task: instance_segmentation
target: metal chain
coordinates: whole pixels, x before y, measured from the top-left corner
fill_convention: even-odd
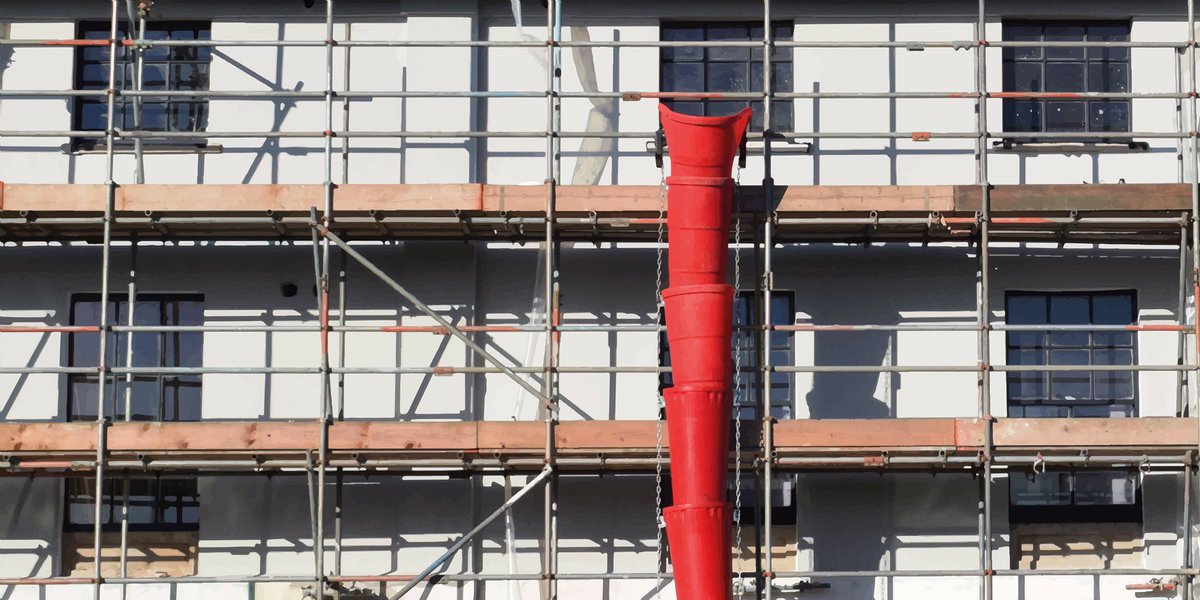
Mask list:
[[[656,518],[656,577],[655,596],[661,600],[661,591],[663,587],[662,572],[665,566],[663,559],[663,534],[665,523],[663,518],[662,493],[663,469],[662,465],[663,451],[663,431],[664,399],[661,389],[657,394],[655,484]],[[665,224],[665,212],[667,187],[665,179],[665,170],[660,169],[658,224],[657,228],[655,296],[656,306],[656,322],[659,330],[656,335],[662,335],[663,318],[662,281],[663,277],[663,255]]]
[[[737,401],[737,394],[741,387],[742,335],[740,328],[734,335],[735,343],[733,373],[733,414],[735,434],[735,465],[734,474],[735,484],[733,517],[735,529],[734,539],[737,549],[737,590],[739,599],[745,595],[744,574],[742,567],[744,563],[744,546],[741,541],[742,530],[741,521],[742,490],[741,471],[741,424],[740,413]],[[741,209],[737,204],[742,168],[738,165],[734,185],[734,197],[736,218],[734,229],[734,284],[735,294],[739,293],[741,277],[740,245],[741,235]]]

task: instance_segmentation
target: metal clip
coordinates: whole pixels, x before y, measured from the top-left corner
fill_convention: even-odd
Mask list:
[[[654,141],[654,147],[655,163],[657,168],[662,169],[664,166],[664,151],[666,146],[664,129],[661,127],[655,132]]]
[[[738,166],[739,169],[745,169],[747,164],[747,151],[748,139],[747,132],[743,132],[739,145]]]
[[[1046,473],[1046,462],[1041,452],[1039,452],[1036,456],[1033,462],[1032,470],[1035,475],[1042,475]]]

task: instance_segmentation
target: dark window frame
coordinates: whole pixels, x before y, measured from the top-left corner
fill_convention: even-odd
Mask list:
[[[762,90],[763,49],[743,47],[662,47],[659,54],[659,89],[664,92],[721,92],[756,93]],[[753,41],[762,40],[762,21],[698,21],[661,21],[659,32],[661,41]],[[761,111],[763,101],[707,99],[686,100],[680,99],[662,99],[663,103],[673,110],[687,114],[713,116],[734,114],[747,106],[753,107],[755,113],[750,126],[753,131],[762,131]],[[774,93],[794,91],[794,48],[776,46],[772,54],[772,85]],[[771,131],[793,131],[795,126],[794,102],[790,99],[776,99],[773,103]],[[691,66],[699,65],[699,85],[682,86],[675,83],[682,78],[674,74],[674,65]],[[794,36],[795,21],[791,20],[776,20],[771,22],[774,39],[792,40]],[[712,89],[711,82],[715,76],[713,64],[721,67],[730,77],[730,89]],[[739,69],[732,65],[741,65],[740,74],[744,79],[744,85],[735,84]]]
[[[1077,498],[1079,491],[1077,475],[1074,471],[1052,471],[1034,475],[1017,471],[1010,472],[1009,518],[1012,523],[1137,523],[1143,522],[1142,491],[1135,472],[1108,470],[1088,472],[1097,475],[1133,477],[1133,502],[1126,504],[1081,504]],[[1023,398],[1013,399],[1011,386],[1014,378],[1019,379],[1024,373],[1010,372],[1006,378],[1006,399],[1008,407],[1045,406],[1066,408],[1067,416],[1042,418],[1123,418],[1101,416],[1075,415],[1072,409],[1082,406],[1131,405],[1130,418],[1138,416],[1139,397],[1138,371],[1130,371],[1132,388],[1130,399],[1115,399],[1094,400],[1096,379],[1105,372],[1083,372],[1088,374],[1092,397],[1084,401],[1072,400],[1054,402],[1052,372],[1040,372],[1044,378],[1045,402],[1032,404]],[[1130,349],[1130,366],[1139,364],[1137,337],[1134,332],[1059,332],[1060,336],[1087,335],[1087,343],[1056,344],[1050,332],[1021,332],[1007,331],[1005,338],[1006,360],[1014,349],[1025,347],[1014,344],[1014,339],[1020,340],[1020,335],[1045,335],[1041,344],[1047,357],[1046,365],[1054,365],[1049,356],[1052,348],[1086,349],[1089,353],[1089,364],[1093,364],[1090,353],[1098,349]],[[1053,298],[1084,297],[1088,299],[1088,324],[1096,324],[1096,298],[1127,297],[1129,302],[1128,324],[1136,324],[1138,316],[1138,295],[1135,289],[1112,290],[1038,291],[1013,290],[1005,293],[1005,323],[1011,323],[1013,315],[1011,304],[1014,299],[1046,299],[1046,321],[1052,321]],[[1014,499],[1013,477],[1056,477],[1064,474],[1069,475],[1070,500],[1063,504],[1018,504]],[[1105,336],[1097,343],[1096,335]],[[1129,343],[1121,342],[1126,335]]]
[[[159,532],[198,531],[200,519],[200,497],[197,477],[157,475],[149,478],[128,478],[131,488],[130,515],[136,509],[149,507],[153,515],[153,521],[129,522],[128,530],[138,532]],[[95,482],[94,478],[69,478],[64,481],[63,530],[65,532],[90,532],[94,530]],[[120,477],[105,477],[101,531],[106,532],[117,532],[121,530],[121,512],[123,507],[125,478]],[[150,504],[135,504],[134,497],[143,496],[132,491],[133,486],[147,484],[151,484],[154,498]],[[86,511],[87,518],[81,521],[73,518],[72,505],[83,506]],[[185,487],[172,489],[164,486],[164,482],[180,482]],[[174,519],[167,519],[167,513],[174,510]],[[168,501],[167,496],[173,496],[173,500]]]
[[[203,392],[203,375],[134,375],[135,382],[151,380],[157,381],[158,412],[155,419],[140,419],[135,415],[131,420],[158,422],[168,421],[172,422],[200,420]],[[167,389],[172,385],[179,388],[190,387],[199,388],[199,402],[195,410],[195,418],[180,419],[178,406],[173,419],[165,419],[167,403]],[[171,303],[188,302],[205,303],[205,294],[193,293],[138,293],[136,297],[137,302],[159,302],[158,325],[165,325],[167,320],[166,306]],[[79,415],[76,410],[75,383],[99,382],[98,376],[90,374],[68,374],[67,379],[66,408],[68,421],[95,420],[94,414]],[[153,335],[159,336],[158,366],[175,366],[165,365],[168,345],[165,341],[171,335],[177,340],[184,335],[194,335],[199,341],[199,354],[203,355],[203,333],[179,333],[161,332]],[[72,333],[68,335],[67,348],[68,366],[92,367],[97,365],[75,365],[76,347],[82,338],[86,338],[88,343],[98,343],[98,333]],[[70,298],[70,317],[72,326],[77,325],[77,306],[84,303],[99,303],[102,295],[88,292],[72,294]],[[111,338],[108,344],[116,365],[123,365],[125,358],[122,345],[128,334],[110,333]],[[123,418],[124,404],[113,394],[106,394],[106,414],[113,418]],[[128,294],[109,294],[108,302],[112,305],[110,316],[119,315],[119,305],[124,301],[128,307]],[[114,381],[113,386],[123,385],[124,376],[108,374]],[[181,352],[175,350],[175,362],[180,362]],[[120,323],[113,321],[111,325],[126,325],[123,319]],[[135,352],[138,346],[135,338]]]
[[[1002,53],[1003,91],[1008,92],[1074,92],[1123,93],[1131,90],[1132,74],[1130,48],[1090,48],[1004,47]],[[1131,99],[1059,99],[1055,98],[1025,99],[1004,98],[1002,106],[1004,132],[1033,131],[1046,133],[1038,136],[1004,139],[1001,144],[1070,142],[1079,143],[1114,143],[1135,145],[1130,136],[1133,116]],[[1029,38],[1028,32],[1018,32],[1019,28],[1041,28],[1036,40],[1018,40],[1023,41],[1060,41],[1047,39],[1047,27],[1082,27],[1079,41],[1129,41],[1132,21],[1116,19],[1087,19],[1077,20],[1055,19],[1005,19],[1003,23],[1003,41],[1012,41],[1016,38]],[[1052,110],[1080,110],[1081,127],[1051,129],[1048,120]],[[1061,89],[1065,85],[1055,82],[1075,68],[1080,70],[1080,84],[1084,89]],[[1019,85],[1017,70],[1021,67],[1038,70],[1036,84]],[[1094,133],[1094,137],[1074,138],[1055,136],[1057,132]],[[1021,113],[1029,113],[1027,118],[1037,120],[1037,127],[1028,127],[1019,122]],[[1119,78],[1110,78],[1109,64],[1123,70],[1123,87]],[[1124,29],[1123,34],[1092,33],[1092,29],[1111,28]],[[1107,123],[1106,119],[1117,119],[1111,130],[1096,126],[1096,118]],[[1110,109],[1117,117],[1102,117]],[[1050,77],[1051,68],[1061,77]]]
[[[1014,399],[1011,386],[1027,375],[1021,372],[1009,372],[1006,377],[1006,395],[1008,408],[1034,406],[1066,408],[1069,412],[1063,417],[1078,418],[1104,418],[1093,415],[1075,414],[1074,409],[1083,406],[1107,406],[1128,405],[1130,409],[1129,417],[1138,417],[1140,397],[1137,371],[1129,371],[1132,382],[1131,396],[1127,399],[1115,398],[1096,400],[1093,392],[1088,400],[1053,401],[1054,372],[1037,372],[1045,381],[1046,394],[1044,400]],[[1138,302],[1137,291],[1132,289],[1118,290],[1080,291],[1008,291],[1005,295],[1006,322],[1011,318],[1011,303],[1018,298],[1045,298],[1048,304],[1054,298],[1087,297],[1089,302],[1088,324],[1093,324],[1095,320],[1095,298],[1128,296],[1130,303],[1129,325],[1137,322]],[[1137,338],[1133,332],[1110,333],[1094,332],[1081,332],[1061,335],[1085,335],[1090,338],[1087,344],[1055,344],[1050,334],[1041,334],[1047,336],[1043,351],[1048,353],[1054,348],[1085,351],[1089,352],[1089,363],[1093,364],[1090,353],[1099,350],[1130,350],[1130,366],[1138,364],[1139,358]],[[1022,346],[1014,345],[1014,339],[1029,332],[1010,332],[1005,335],[1006,360],[1012,365],[1012,352],[1021,350]],[[1112,336],[1127,335],[1131,343],[1096,344],[1095,339],[1096,334]],[[1095,390],[1097,377],[1104,377],[1103,372],[1092,372],[1080,371],[1088,374],[1090,389]],[[1054,361],[1049,360],[1042,364],[1054,365]],[[1047,305],[1048,321],[1051,306]]]
[[[150,91],[161,89],[168,93],[162,96],[142,96],[143,116],[142,131],[203,133],[207,126],[209,102],[207,98],[171,96],[170,90],[208,91],[213,48],[194,46],[151,47],[143,51],[143,90]],[[107,46],[85,46],[76,49],[74,60],[74,90],[102,90],[107,88],[109,62]],[[147,21],[146,39],[211,39],[211,21],[183,20]],[[105,131],[108,97],[102,96],[76,96],[72,105],[72,122],[75,131]],[[121,90],[132,90],[136,53],[133,46],[119,46],[117,88]],[[135,97],[115,97],[117,113],[114,126],[119,130],[133,130]],[[108,39],[111,32],[109,21],[85,21],[77,22],[77,39]],[[144,138],[144,145],[204,146],[206,142],[200,138]],[[105,140],[93,138],[75,138],[70,146],[75,150],[92,150],[104,146]],[[161,127],[146,123],[146,112],[161,109],[163,122]],[[122,19],[118,25],[118,35],[123,39],[136,39],[136,32],[129,32],[127,20]],[[161,68],[164,75],[161,84],[156,83],[151,74]],[[133,146],[133,140],[122,139],[117,141],[119,147]],[[178,127],[183,118],[187,119],[191,127]],[[184,79],[184,72],[191,74],[191,82]],[[90,122],[94,113],[101,123]],[[89,71],[100,76],[95,78],[89,76]],[[192,37],[181,37],[185,31]]]
[[[733,310],[735,332],[742,332],[752,340],[755,333],[753,326],[754,314],[757,310],[757,293],[753,290],[740,290],[735,295]],[[740,518],[742,525],[752,525],[761,513],[761,488],[755,485],[757,480],[754,470],[743,470],[742,494],[743,504]],[[788,290],[773,290],[772,320],[778,325],[794,324],[796,293]],[[743,377],[742,388],[735,391],[734,399],[735,407],[747,407],[756,415],[763,384],[757,377]],[[794,418],[795,404],[795,378],[789,373],[775,373],[782,382],[784,396],[788,404],[771,403],[772,411],[778,418]],[[772,504],[772,525],[795,525],[797,516],[796,486],[793,482],[790,506]],[[758,441],[757,418],[742,419],[742,447],[756,447]],[[660,321],[664,326],[658,337],[658,365],[670,366],[670,351],[665,329],[666,319],[660,308]],[[787,352],[786,362],[794,361],[795,351],[794,337],[785,332],[771,332],[773,349],[780,341],[787,347],[772,352]],[[667,507],[673,505],[673,500],[670,473],[663,474],[662,506]],[[759,364],[759,357],[751,342],[751,347],[745,348],[742,369],[751,368]],[[659,373],[659,391],[674,385],[668,372]],[[733,433],[734,422],[731,415],[730,450],[734,449],[736,442]],[[780,478],[795,475],[777,475],[773,490],[782,491]],[[730,480],[727,500],[734,502],[734,482]],[[736,351],[738,341],[736,335],[731,341],[731,353]],[[777,385],[773,380],[772,389],[774,394]],[[779,407],[784,407],[783,411],[774,411]],[[744,322],[738,317],[748,317]]]

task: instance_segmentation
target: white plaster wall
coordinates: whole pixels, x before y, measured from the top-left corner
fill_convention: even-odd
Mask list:
[[[780,185],[961,184],[975,181],[974,139],[820,139],[806,155],[803,145],[777,142],[772,174]],[[349,181],[363,183],[541,183],[546,177],[545,140],[539,137],[364,139],[350,140]],[[546,87],[546,49],[535,48],[350,48],[350,88],[357,91],[470,91],[541,93]],[[975,78],[973,50],[943,49],[796,48],[792,53],[796,92],[972,92]],[[545,38],[545,14],[537,3],[524,2],[520,29],[508,2],[461,0],[447,4],[345,1],[339,7],[336,39],[389,41],[444,40],[535,41]],[[221,154],[157,154],[145,158],[148,183],[315,183],[324,179],[323,140],[249,138],[210,138]],[[804,41],[957,41],[973,39],[974,10],[942,3],[912,4],[872,3],[849,10],[836,2],[802,7],[784,4],[773,7],[775,17],[795,20],[794,39]],[[991,152],[988,178],[995,183],[1131,183],[1179,181],[1181,169],[1176,140],[1146,138],[1150,151],[1033,149]],[[546,128],[546,100],[541,97],[383,98],[350,102],[350,128],[361,130],[540,132]],[[794,102],[796,131],[839,132],[901,131],[968,132],[976,126],[972,99],[801,99]],[[761,18],[760,6],[706,0],[683,7],[629,2],[567,5],[561,34],[565,40],[656,40],[663,19],[755,20]],[[226,47],[214,54],[210,89],[221,91],[324,90],[324,47]],[[210,3],[179,2],[159,7],[164,19],[211,18],[214,39],[324,40],[321,10],[222,0]],[[563,92],[657,91],[658,48],[560,48]],[[652,184],[660,177],[641,139],[561,138],[561,183]],[[12,182],[98,182],[104,179],[104,156],[60,151],[67,138],[6,137],[0,144],[0,179]],[[209,131],[321,131],[325,128],[324,102],[320,97],[277,102],[259,98],[215,100],[210,104]],[[656,100],[564,98],[560,118],[562,131],[650,132],[657,128]],[[70,89],[74,52],[68,48],[17,48],[10,51],[0,84],[5,90]],[[1133,18],[1133,41],[1186,40],[1184,16],[1173,2],[1140,3],[1135,15],[1120,2],[1092,3],[1088,18]],[[72,125],[67,98],[0,99],[0,130],[64,130]],[[1174,92],[1179,78],[1172,49],[1142,48],[1132,50],[1132,92]],[[13,38],[71,38],[75,25],[28,4],[0,8],[0,22],[9,20]],[[1134,99],[1133,129],[1168,133],[1179,129],[1175,99]],[[1023,0],[990,4],[987,37],[1000,40],[1004,17],[1074,16]],[[987,89],[1002,89],[1001,48],[987,49]],[[76,19],[106,19],[105,7],[77,1],[62,10]],[[344,89],[346,47],[334,49],[334,88]],[[122,152],[115,163],[118,182],[133,181],[133,157]],[[1002,130],[1002,100],[988,101],[989,131]],[[764,167],[754,145],[744,181],[760,180]],[[334,129],[344,127],[341,100],[334,106]],[[341,159],[335,157],[334,181],[342,180]]]
[[[800,552],[796,561],[776,569],[974,568],[977,481],[965,475],[813,475],[801,476],[798,495]],[[975,258],[968,247],[857,247],[789,245],[777,250],[777,288],[796,293],[796,323],[970,323],[974,318]],[[416,572],[504,498],[502,480],[422,480],[351,477],[346,488],[346,573],[368,575]],[[203,292],[207,324],[315,324],[308,246],[250,247],[221,246],[142,247],[137,281],[142,292]],[[202,477],[201,575],[306,573],[312,562],[306,486],[302,477]],[[493,244],[413,243],[362,248],[365,254],[445,316],[459,323],[528,323],[537,292],[538,248]],[[999,247],[993,251],[992,320],[1001,323],[1004,291],[1136,288],[1142,323],[1174,320],[1175,250]],[[560,486],[561,570],[573,572],[646,571],[654,553],[653,477],[564,477]],[[795,413],[799,418],[974,416],[976,409],[975,374],[796,374]],[[537,405],[501,376],[384,375],[348,375],[346,417],[415,420],[535,418]],[[566,247],[561,254],[564,324],[652,324],[654,250],[640,247]],[[6,322],[66,324],[70,293],[97,289],[95,248],[6,247],[3,278],[21,286],[0,286],[0,318]],[[796,333],[796,364],[973,364],[976,338],[972,332],[836,333]],[[60,530],[61,488],[55,480],[0,479],[0,577],[53,574]],[[318,401],[313,375],[205,375],[203,416],[209,419],[312,418]],[[655,375],[563,374],[563,419],[645,419],[654,417]],[[355,332],[347,338],[347,366],[478,365],[456,341],[426,333]],[[226,333],[207,333],[204,362],[214,366],[314,366],[318,359],[316,334]],[[658,358],[654,333],[564,333],[563,366],[653,366]],[[1180,489],[1175,475],[1154,475],[1143,481],[1148,568],[1171,568],[1178,555]],[[954,598],[976,593],[975,578],[837,579],[825,598]],[[347,275],[348,322],[365,325],[428,324],[370,275],[351,264]],[[63,420],[64,412],[58,377],[3,377],[0,397],[6,420]],[[1074,598],[1120,597],[1131,577],[997,580],[997,598],[1019,598],[1019,589]],[[4,366],[63,364],[62,337],[0,334],[0,360]],[[516,573],[534,573],[540,568],[541,490],[530,495],[516,510]],[[472,553],[456,557],[448,572],[509,572],[502,524],[490,526]],[[1174,414],[1173,374],[1145,373],[1138,382],[1142,416]],[[654,582],[562,582],[560,592],[583,598],[642,597]],[[509,333],[490,336],[489,347],[516,362],[541,361],[541,334]],[[1171,364],[1176,359],[1173,333],[1140,333],[1139,354],[1145,364]],[[249,586],[203,587],[139,587],[139,597],[158,598],[168,594],[250,598]],[[994,482],[995,565],[1008,566],[1005,479]],[[506,596],[505,583],[436,587],[431,597]],[[255,598],[299,598],[301,584],[254,585]],[[126,247],[114,251],[113,290],[124,289],[129,257]],[[1003,374],[993,374],[994,413],[1004,414]],[[87,597],[87,586],[51,589],[46,598]],[[294,281],[302,292],[292,299],[278,295],[281,281]],[[1003,364],[1003,336],[996,335],[992,360]],[[522,582],[523,595],[536,594],[536,582]],[[22,588],[10,598],[37,597]]]

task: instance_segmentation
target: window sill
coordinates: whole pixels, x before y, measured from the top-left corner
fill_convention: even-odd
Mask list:
[[[1103,140],[1091,141],[1085,140],[1020,142],[1012,140],[993,141],[994,151],[1031,154],[1088,154],[1145,152],[1149,150],[1149,144],[1145,142],[1133,141],[1111,141]]]
[[[223,146],[218,144],[196,143],[156,143],[143,145],[143,155],[211,154],[219,154],[223,152]],[[103,144],[90,145],[86,147],[74,146],[70,144],[63,144],[60,148],[63,154],[76,155],[89,155],[106,154],[107,146]],[[114,147],[113,154],[124,155],[132,155],[136,154],[135,146],[123,143]]]

